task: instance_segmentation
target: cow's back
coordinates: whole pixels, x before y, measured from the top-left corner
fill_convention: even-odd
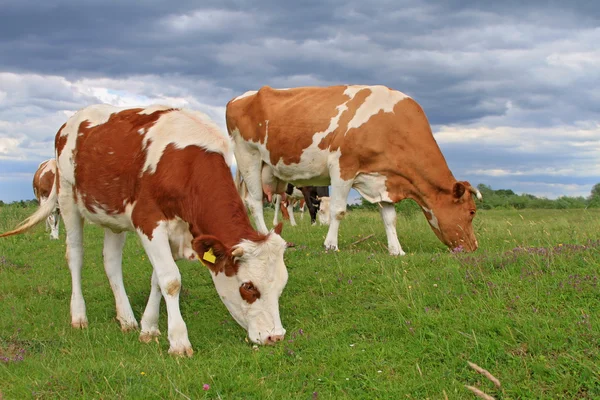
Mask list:
[[[191,146],[217,153],[223,163],[230,162],[232,156],[228,138],[220,132],[218,126],[202,113],[161,106],[125,109],[106,105],[90,106],[78,112],[61,128],[56,137],[56,143],[61,181],[68,185],[81,213],[91,221],[119,230],[132,229],[131,214],[136,204],[143,205],[157,200],[153,198],[156,190],[156,171],[164,156],[171,151],[183,150]],[[171,170],[171,175],[163,180],[170,184],[178,184],[172,180],[184,179],[185,167],[177,167],[178,175]],[[178,157],[168,157],[171,164]]]
[[[433,137],[429,123],[422,109],[413,99],[401,92],[382,86],[334,86],[325,88],[301,88],[285,90],[277,90],[265,87],[254,93],[250,92],[231,101],[227,107],[227,123],[230,134],[237,140],[259,148],[265,162],[270,164],[279,178],[302,185],[324,185],[330,182],[321,175],[333,163],[338,164],[341,180],[352,180],[360,174],[375,174],[398,178],[419,169],[438,169],[446,173],[447,165]],[[395,200],[405,197],[405,193],[390,193]]]

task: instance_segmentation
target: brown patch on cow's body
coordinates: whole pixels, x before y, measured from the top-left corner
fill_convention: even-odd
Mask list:
[[[270,153],[270,161],[274,166],[281,160],[285,164],[299,163],[303,150],[312,145],[314,133],[325,131],[329,127],[331,119],[338,114],[336,106],[348,100],[348,96],[344,95],[345,86],[336,86],[325,92],[320,88],[308,88],[284,90],[275,90],[266,86],[260,89],[256,95],[229,102],[226,113],[227,124],[229,129],[239,128],[245,140],[263,143],[267,141],[266,146]],[[308,110],[303,106],[306,104],[317,104]],[[310,115],[303,114],[309,110]]]
[[[169,282],[167,286],[167,294],[171,296],[173,296],[179,293],[181,288],[181,284],[180,281],[176,280],[172,280],[174,281]]]
[[[216,236],[229,249],[245,239],[257,242],[265,240],[266,236],[259,234],[253,229],[241,199],[237,193],[230,170],[221,154],[208,152],[196,146],[190,146],[183,149],[178,149],[170,144],[165,150],[154,173],[145,172],[140,181],[140,197],[153,200],[137,204],[134,210],[134,223],[142,229],[145,233],[154,227],[159,214],[163,214],[168,220],[178,217],[189,223],[190,234],[195,237],[204,234]]]
[[[253,303],[261,297],[261,293],[254,285],[251,281],[243,283],[239,288],[239,291],[242,298],[244,300],[249,304]]]
[[[74,173],[75,181],[74,192],[76,191],[86,208],[91,212],[96,212],[97,207],[109,214],[120,214],[124,212],[126,205],[134,202],[137,197],[140,184],[139,179],[140,173],[146,159],[146,153],[143,143],[144,135],[140,131],[147,132],[158,120],[160,116],[173,110],[164,110],[156,111],[150,114],[139,114],[144,109],[139,108],[125,110],[112,114],[107,122],[99,125],[91,126],[89,121],[84,121],[79,125],[76,146],[73,151],[75,168]]]
[[[34,175],[33,182],[33,187],[34,193],[38,201],[44,198],[48,198],[53,187],[55,180],[56,163],[54,159],[53,159],[42,162]]]
[[[66,126],[65,122],[58,131],[55,138],[56,159],[59,159],[58,158],[62,152],[63,149],[66,144],[67,140],[67,136],[62,136],[62,132]]]

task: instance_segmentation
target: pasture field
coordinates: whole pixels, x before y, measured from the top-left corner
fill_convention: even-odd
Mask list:
[[[218,298],[208,272],[198,262],[178,261],[183,281],[181,308],[195,352],[192,359],[174,358],[167,354],[165,303],[161,308],[161,337],[158,343],[140,344],[137,332],[122,333],[115,319],[114,300],[102,267],[102,229],[86,224],[83,284],[89,322],[88,329],[76,330],[69,326],[70,277],[65,259],[64,229],[61,222],[61,241],[51,241],[42,224],[30,233],[0,240],[0,398],[99,399],[465,399],[476,398],[464,385],[475,386],[498,399],[600,399],[600,298],[598,277],[600,273],[600,210],[559,210],[481,211],[474,223],[481,249],[472,254],[450,253],[436,238],[422,214],[399,215],[397,227],[406,257],[388,256],[383,225],[377,211],[352,210],[340,227],[340,252],[325,252],[321,247],[328,227],[310,225],[306,216],[297,227],[284,226],[283,237],[296,245],[285,253],[290,280],[280,300],[282,321],[288,332],[284,341],[274,346],[254,348]],[[131,303],[139,321],[149,293],[151,267],[137,238],[130,233],[124,256],[124,277]],[[34,210],[13,205],[0,207],[0,230],[6,231]],[[500,389],[467,365],[468,360],[486,369],[501,381]]]

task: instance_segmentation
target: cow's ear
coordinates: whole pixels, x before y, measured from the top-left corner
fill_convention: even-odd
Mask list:
[[[202,235],[195,238],[192,242],[193,249],[197,254],[201,262],[216,274],[223,271],[228,276],[233,275],[234,266],[233,259],[228,248],[218,239],[216,237],[209,235]]]
[[[276,234],[281,235],[281,233],[283,228],[283,224],[281,221],[276,227],[275,225],[274,231]]]
[[[453,191],[453,197],[456,199],[460,199],[464,194],[466,190],[466,186],[461,182],[457,182],[454,184]]]

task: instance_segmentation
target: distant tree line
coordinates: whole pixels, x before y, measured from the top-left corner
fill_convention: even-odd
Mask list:
[[[477,202],[478,209],[571,209],[600,208],[600,183],[593,186],[591,193],[587,198],[582,196],[576,197],[562,196],[556,199],[549,199],[528,194],[517,194],[509,189],[501,189],[493,190],[490,185],[480,184],[476,186],[483,196],[483,202]],[[397,211],[407,214],[420,211],[420,207],[413,201],[403,201],[396,204]],[[361,198],[361,203],[352,206],[352,208],[360,208],[377,209],[379,205],[370,203]]]
[[[509,189],[500,189],[494,190],[488,185],[482,184],[476,185],[483,197],[483,202],[477,202],[478,209],[573,209],[600,208],[600,182],[592,187],[591,194],[587,197],[576,197],[562,196],[556,199],[549,199],[528,194],[517,194]],[[413,201],[408,200],[396,204],[397,211],[406,214],[411,214],[415,212],[421,211],[420,207]],[[370,203],[362,198],[361,203],[357,204],[349,205],[349,208],[355,208],[378,209],[378,205]],[[28,207],[38,205],[37,200],[20,200],[9,204],[15,206]],[[0,206],[8,205],[0,200]]]

